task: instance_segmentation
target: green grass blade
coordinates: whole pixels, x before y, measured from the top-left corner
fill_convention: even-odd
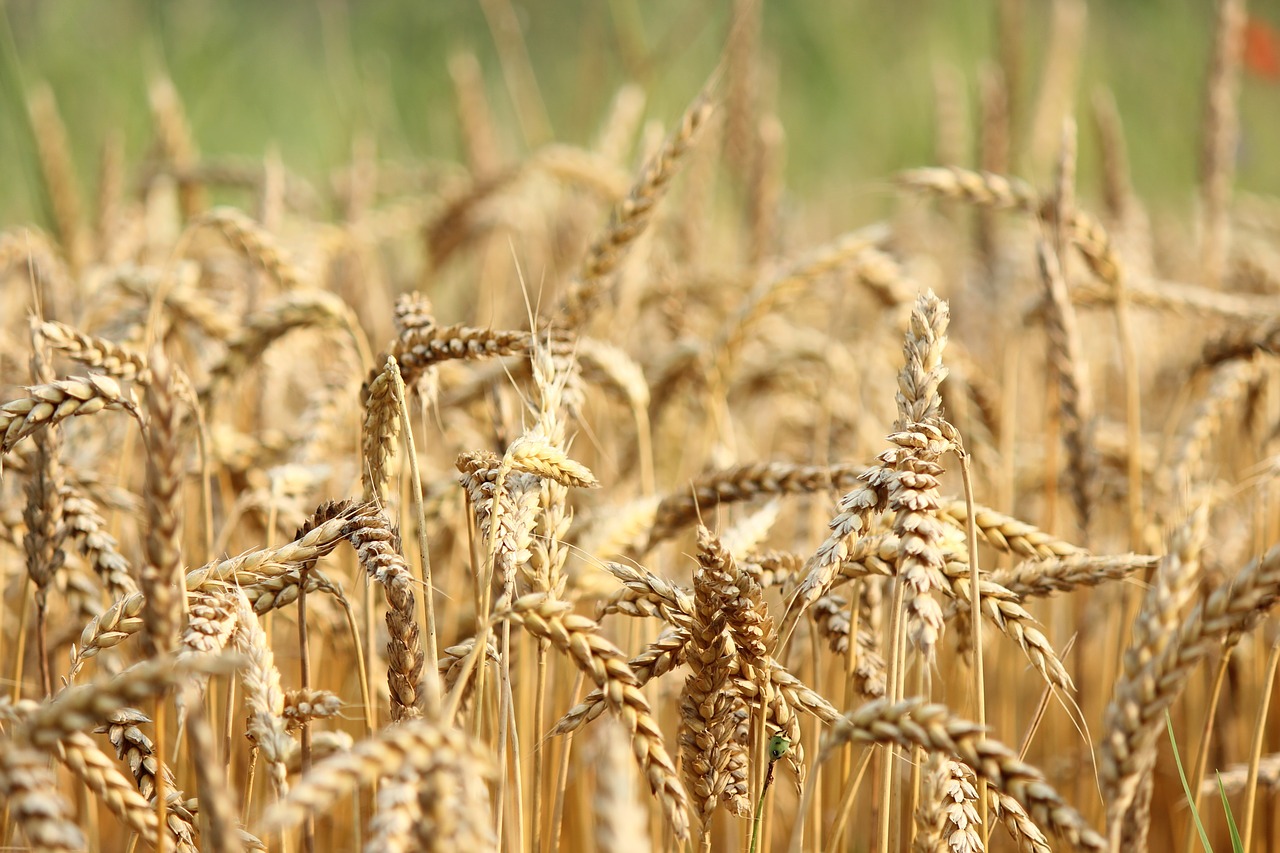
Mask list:
[[[1165,715],[1168,734],[1171,744],[1173,754],[1186,799],[1190,807],[1192,816],[1204,850],[1208,853],[1212,853],[1212,849],[1194,800],[1181,760],[1172,726],[1171,716],[1166,709]]]
[[[1243,853],[1244,847],[1232,812],[1229,803],[1225,788],[1222,781],[1220,771],[1216,775],[1221,799],[1228,824],[1230,836],[1234,853]]]

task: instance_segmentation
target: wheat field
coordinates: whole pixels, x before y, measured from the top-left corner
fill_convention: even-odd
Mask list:
[[[764,97],[759,3],[738,2],[721,57],[681,114],[655,114],[641,85],[621,88],[590,139],[532,144],[519,158],[468,51],[449,59],[462,161],[387,162],[367,143],[322,183],[306,179],[271,151],[249,164],[202,155],[177,86],[162,76],[150,86],[151,147],[139,163],[107,139],[91,194],[70,160],[74,137],[49,86],[32,85],[25,111],[47,221],[0,231],[0,848],[48,851],[968,851],[1280,849],[1280,740],[1271,724],[1280,639],[1270,613],[1280,597],[1280,200],[1236,189],[1244,2],[1220,0],[1204,84],[1196,221],[1169,224],[1133,191],[1123,118],[1106,93],[1075,97],[1081,4],[1062,0],[1026,133],[1019,131],[999,64],[983,70],[975,128],[955,105],[956,79],[939,74],[934,163],[880,178],[896,201],[886,219],[809,228],[784,182],[787,131]],[[507,82],[516,105],[538,85],[506,32]],[[1084,134],[1101,152],[1097,186],[1076,180]]]

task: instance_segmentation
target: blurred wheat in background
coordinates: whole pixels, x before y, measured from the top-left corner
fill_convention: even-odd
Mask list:
[[[875,851],[1280,849],[1280,746],[1272,704],[1280,642],[1271,611],[1280,598],[1280,165],[1280,40],[1273,9],[1246,10],[1242,0],[1183,5],[994,2],[956,12],[947,4],[723,4],[449,4],[449,9],[331,1],[248,10],[182,2],[75,11],[66,3],[0,5],[5,157],[0,242],[0,842],[6,849],[133,851]],[[1142,23],[1158,20],[1166,64],[1126,73]]]

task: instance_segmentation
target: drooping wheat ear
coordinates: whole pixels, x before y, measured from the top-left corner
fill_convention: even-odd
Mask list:
[[[1068,592],[1125,578],[1137,572],[1145,572],[1157,566],[1159,558],[1150,555],[1132,554],[1093,556],[1082,553],[1054,559],[1024,561],[1010,568],[993,570],[988,576],[988,580],[1005,588],[1020,598],[1046,597],[1061,592]]]
[[[618,715],[630,733],[636,758],[653,794],[658,798],[677,838],[683,839],[688,836],[688,801],[673,764],[664,746],[660,730],[647,701],[640,692],[637,674],[629,667],[621,650],[600,636],[595,621],[568,612],[572,605],[551,599],[542,593],[516,599],[509,614],[534,635],[547,640],[561,652],[569,655],[602,692],[608,708]]]
[[[29,101],[29,111],[37,142],[37,152],[45,196],[49,205],[48,209],[60,244],[72,269],[77,271],[87,259],[87,238],[82,217],[83,207],[68,143],[67,131],[60,115],[53,92],[47,85],[43,85],[32,94]]]
[[[1178,434],[1176,446],[1172,456],[1167,493],[1173,496],[1184,490],[1197,488],[1202,481],[1207,460],[1211,458],[1210,445],[1222,431],[1229,408],[1241,402],[1262,378],[1262,364],[1259,359],[1241,358],[1222,362],[1214,368],[1208,389],[1199,401],[1188,425]]]
[[[5,800],[11,818],[22,831],[34,850],[49,853],[56,851],[79,851],[85,849],[86,841],[82,832],[71,819],[71,808],[60,794],[56,775],[50,767],[46,755],[13,741],[0,750],[0,794]]]
[[[349,306],[337,295],[323,291],[300,291],[286,293],[264,308],[248,317],[227,343],[226,351],[210,371],[209,389],[238,377],[250,366],[257,362],[271,345],[290,332],[299,329],[345,329],[355,338],[363,334]],[[361,349],[361,343],[357,342],[357,350]]]
[[[338,716],[342,709],[341,697],[329,691],[316,689],[284,690],[284,704],[282,713],[285,720],[287,729],[291,732],[301,727],[302,723],[319,719],[330,719]]]
[[[467,640],[443,650],[443,656],[437,663],[440,680],[445,694],[453,691],[459,679],[466,669],[466,661],[474,648],[475,637]],[[459,700],[459,713],[465,715],[474,696],[476,679],[468,678],[467,685]],[[499,660],[499,650],[491,639],[486,648],[485,663],[496,664]]]
[[[123,390],[113,378],[99,373],[81,377],[71,377],[28,387],[26,396],[0,406],[0,453],[9,453],[19,441],[42,427],[55,425],[70,417],[91,415],[104,410],[123,410],[137,418],[141,418],[132,392]]]
[[[180,96],[170,79],[162,77],[153,81],[149,88],[149,98],[157,153],[172,173],[186,177],[180,184],[180,204],[183,217],[190,220],[205,208],[205,195],[203,186],[192,178],[200,156]]]
[[[1053,536],[1028,523],[981,505],[976,505],[974,509],[974,523],[982,540],[997,550],[1021,556],[1031,560],[1045,560],[1083,555],[1084,549]],[[968,510],[964,500],[951,500],[943,503],[938,510],[939,517],[959,529],[964,530],[968,522]]]
[[[216,231],[247,259],[275,279],[281,289],[287,292],[299,289],[305,277],[273,235],[252,219],[237,209],[217,206],[192,221],[188,227],[188,233],[193,233],[198,229],[208,228]]]
[[[819,278],[846,265],[859,262],[864,253],[873,250],[888,238],[888,229],[882,224],[878,224],[844,234],[788,264],[779,272],[763,277],[756,283],[718,334],[713,349],[720,378],[725,381],[747,336],[761,320],[768,316],[787,300],[801,292]]]
[[[667,629],[640,654],[627,662],[636,678],[637,686],[642,686],[654,679],[665,675],[683,663],[690,634],[687,628]],[[597,689],[587,695],[583,702],[568,711],[554,727],[552,734],[559,735],[574,732],[599,717],[609,706],[604,691]]]
[[[275,665],[273,651],[256,615],[243,595],[236,599],[237,623],[234,636],[234,647],[246,662],[242,676],[249,714],[246,726],[246,735],[267,764],[274,794],[281,798],[288,793],[286,760],[293,747],[293,738],[287,733],[284,715],[284,693],[279,672]]]
[[[979,853],[984,849],[981,828],[981,819],[975,804],[978,800],[978,791],[970,779],[973,775],[972,771],[961,763],[947,759],[938,753],[932,753],[925,769],[925,787],[917,817],[918,835],[916,849],[930,853]]]
[[[1162,560],[1133,626],[1133,639],[1123,658],[1123,668],[1115,686],[1114,698],[1106,713],[1107,734],[1100,746],[1104,800],[1108,805],[1108,826],[1113,843],[1122,835],[1130,841],[1145,837],[1149,814],[1132,814],[1130,810],[1142,773],[1149,772],[1155,761],[1154,745],[1132,737],[1141,733],[1130,728],[1133,720],[1129,715],[1134,705],[1151,701],[1161,688],[1151,677],[1157,673],[1151,665],[1175,650],[1179,638],[1175,633],[1182,613],[1195,595],[1200,577],[1200,556],[1207,534],[1208,510],[1201,505],[1171,536],[1169,554]]]
[[[141,614],[145,625],[144,645],[150,655],[171,653],[175,647],[186,606],[182,555],[183,479],[184,455],[180,444],[183,415],[175,390],[176,376],[162,351],[157,348],[151,352],[152,381],[146,388],[147,426],[144,434],[147,451],[145,499],[147,526],[144,563],[140,566],[139,586],[149,591]]]
[[[831,703],[795,676],[777,661],[770,659],[770,676],[775,698],[780,696],[787,708],[806,713],[828,726],[839,718],[839,712]],[[756,683],[739,678],[734,681],[737,688],[749,702],[761,695],[761,689]]]
[[[1105,226],[1093,215],[1083,210],[1078,209],[1071,212],[1066,236],[1072,241],[1094,275],[1113,290],[1123,282],[1127,284],[1126,268]],[[1041,215],[1045,215],[1047,209],[1042,206]]]
[[[705,475],[693,481],[687,488],[676,491],[664,498],[658,506],[645,552],[707,515],[722,504],[748,501],[759,497],[781,494],[803,494],[835,489],[846,490],[853,487],[866,466],[842,464],[827,466],[807,466],[788,463],[768,462],[746,464]]]
[[[291,788],[289,795],[271,807],[264,816],[260,828],[265,833],[284,831],[298,825],[312,815],[322,814],[343,798],[359,788],[408,771],[423,771],[435,765],[467,760],[469,769],[482,780],[493,775],[485,756],[460,730],[441,728],[437,722],[425,719],[414,719],[379,730],[373,737],[359,742],[351,749],[319,762]]]
[[[503,168],[493,174],[476,176],[472,180],[450,188],[439,205],[432,207],[431,214],[422,230],[429,265],[438,270],[481,231],[481,221],[491,208],[490,203],[517,184],[527,173],[523,166]]]
[[[753,577],[763,588],[784,587],[793,582],[797,574],[805,564],[805,559],[799,554],[791,552],[772,550],[765,550],[746,555],[740,562],[742,569]],[[887,567],[884,573],[889,574]]]
[[[1248,324],[1264,324],[1276,315],[1277,301],[1274,296],[1248,293],[1227,293],[1192,284],[1152,279],[1135,279],[1125,282],[1125,291],[1130,303],[1141,307],[1184,314],[1209,314]],[[1253,339],[1247,326],[1235,329],[1205,347],[1206,356],[1215,355],[1214,361],[1246,354],[1262,344],[1251,345],[1245,342]],[[1083,307],[1108,306],[1116,302],[1116,288],[1092,286],[1086,282],[1073,286],[1071,294],[1074,303]],[[1035,315],[1039,317],[1039,305]]]
[[[571,459],[565,453],[543,439],[525,435],[518,439],[508,447],[503,461],[513,470],[531,474],[538,477],[548,479],[566,487],[585,488],[598,488],[601,484],[587,467]]]
[[[260,569],[237,571],[233,584],[217,581],[207,581],[202,589],[223,590],[236,585],[250,602],[255,613],[261,616],[270,611],[288,606],[298,599],[302,586],[302,564],[270,565]],[[332,596],[345,606],[345,596],[341,588],[318,569],[312,568],[307,570],[306,593],[322,592]],[[195,592],[189,582],[188,589]]]
[[[145,386],[150,380],[150,371],[146,357],[139,352],[105,339],[84,334],[66,324],[55,322],[46,322],[41,325],[41,332],[44,339],[53,349],[86,366],[99,369],[116,380],[133,382]]]
[[[383,586],[388,605],[386,619],[389,635],[387,646],[388,666],[388,684],[390,689],[392,719],[397,722],[420,717],[423,712],[419,704],[424,656],[421,646],[415,608],[414,579],[400,551],[398,533],[381,511],[369,511],[349,521],[343,533],[355,549],[360,563],[370,578]]]
[[[909,170],[899,175],[899,182],[909,189],[963,202],[988,210],[1004,210],[1040,216],[1050,223],[1056,222],[1051,199],[1043,200],[1030,185],[1021,180],[987,172],[977,172],[956,167]],[[1070,213],[1067,223],[1067,235],[1079,250],[1093,272],[1104,282],[1114,286],[1122,275],[1123,267],[1106,230],[1096,218],[1081,209]]]
[[[938,752],[963,762],[994,787],[1014,798],[1038,824],[1049,828],[1070,843],[1082,849],[1100,851],[1106,848],[1105,840],[1047,783],[1039,770],[1018,760],[1012,749],[983,735],[981,727],[953,715],[945,707],[926,703],[921,699],[909,699],[896,703],[878,699],[836,720],[824,743],[821,761],[825,761],[842,745],[852,742],[895,744],[902,746],[917,746],[928,752]]]
[[[1032,186],[1022,180],[988,172],[977,172],[956,167],[942,167],[911,170],[898,174],[898,182],[909,189],[963,202],[983,208],[1032,212],[1037,208],[1038,195]]]
[[[139,727],[151,721],[140,712],[130,708],[123,708],[104,715],[106,722],[93,730],[99,733],[105,733],[115,749],[118,758],[129,766],[139,793],[150,803],[153,814],[157,785],[157,774],[161,772],[155,753],[155,744]],[[194,841],[196,816],[186,807],[186,796],[177,786],[171,769],[165,765],[164,773],[169,837],[181,853],[197,853]]]
[[[145,598],[141,592],[133,592],[113,603],[102,615],[91,620],[82,632],[78,649],[73,647],[71,664],[67,677],[68,682],[73,681],[88,658],[95,656],[103,650],[111,648],[143,629],[142,611],[145,604]]]
[[[1003,823],[1008,833],[1020,850],[1026,853],[1051,853],[1051,848],[1045,835],[1027,813],[1021,803],[1003,791],[988,788],[987,793],[993,821],[998,820]]]
[[[528,332],[471,328],[464,325],[443,327],[435,326],[407,329],[389,343],[386,354],[397,358],[406,385],[412,388],[427,368],[447,360],[463,360],[472,361],[529,353],[535,337]],[[373,382],[377,374],[371,373],[362,396],[367,393],[368,384]]]
[[[603,202],[614,204],[626,196],[631,184],[631,174],[615,166],[614,162],[592,151],[571,145],[559,144],[550,144],[539,149],[523,164],[529,172],[541,172],[556,181],[570,187],[580,187],[596,196]]]
[[[192,262],[181,262],[177,268],[177,281],[171,286],[167,286],[164,271],[156,268],[123,266],[117,267],[109,280],[112,285],[149,303],[159,298],[163,299],[164,310],[181,322],[178,326],[189,327],[214,340],[223,341],[230,339],[237,329],[237,318],[230,317],[221,304],[196,287],[192,279],[199,269]]]
[[[238,631],[239,614],[233,597],[225,594],[197,591],[190,594],[187,623],[182,632],[179,656],[220,654],[227,646]],[[245,596],[246,604],[252,605]]]
[[[857,649],[851,674],[856,692],[865,698],[872,699],[883,697],[886,690],[886,663],[871,632],[859,629],[856,636]],[[849,602],[841,596],[830,594],[816,601],[810,612],[819,636],[827,640],[830,650],[835,654],[843,656],[849,653],[849,644],[852,625],[849,616]]]
[[[133,783],[123,775],[114,763],[88,734],[77,730],[56,743],[55,752],[58,760],[69,769],[75,778],[100,799],[110,812],[143,839],[154,843],[158,823],[155,811],[136,789]]]
[[[1046,314],[1046,332],[1049,344],[1049,359],[1057,376],[1064,441],[1067,446],[1072,498],[1080,528],[1087,536],[1095,500],[1093,493],[1097,482],[1097,462],[1092,435],[1094,427],[1092,394],[1086,365],[1082,357],[1080,340],[1074,312],[1056,255],[1043,238],[1036,245],[1041,279],[1049,296],[1049,309]]]
[[[362,434],[361,475],[365,500],[386,505],[391,474],[390,462],[396,451],[396,441],[401,428],[401,419],[395,393],[394,376],[400,371],[394,356],[387,356],[385,366],[366,386],[363,403],[364,411]]]
[[[665,195],[687,152],[696,142],[700,132],[713,111],[713,105],[705,95],[699,95],[684,114],[678,127],[640,174],[628,195],[615,209],[607,229],[589,248],[579,277],[572,282],[561,299],[558,315],[563,326],[570,329],[580,328],[607,290],[610,277],[617,269],[636,240],[648,227],[656,205]]]
[[[601,386],[620,397],[633,407],[645,410],[649,406],[650,393],[643,367],[621,348],[605,341],[592,338],[581,338],[578,343],[578,355],[584,370],[585,378]]]
[[[865,286],[885,309],[897,309],[910,303],[915,295],[917,286],[899,261],[886,252],[872,247],[857,255],[853,270],[859,283]]]
[[[1200,162],[1200,198],[1202,209],[1201,261],[1205,277],[1210,285],[1220,285],[1229,252],[1230,230],[1229,209],[1239,132],[1238,103],[1243,36],[1246,19],[1246,3],[1242,0],[1219,0],[1212,61],[1207,74],[1205,110]]]
[[[598,611],[601,617],[615,613],[638,617],[644,617],[656,615],[676,627],[689,628],[694,617],[694,601],[690,591],[644,569],[606,560],[602,565],[605,571],[624,584],[622,588],[600,603]]]
[[[206,589],[219,584],[234,586],[240,584],[242,579],[248,584],[265,576],[275,576],[288,573],[290,567],[296,572],[296,565],[322,557],[332,552],[346,537],[346,529],[353,518],[369,511],[371,506],[350,501],[336,505],[333,515],[295,540],[278,547],[258,549],[220,561],[214,561],[188,573],[186,581],[188,590]]]
[[[694,574],[694,608],[686,657],[690,670],[681,694],[680,705],[681,720],[680,747],[684,776],[701,830],[704,850],[710,848],[710,821],[714,812],[722,803],[731,814],[742,816],[751,812],[747,789],[739,787],[732,771],[736,752],[734,733],[737,728],[735,713],[741,700],[731,687],[730,678],[737,665],[736,650],[728,630],[725,602],[720,594],[727,568],[725,561],[731,558],[705,528],[699,528],[698,566]],[[767,685],[767,668],[763,673]]]
[[[1073,682],[1059,656],[1032,616],[1022,605],[1018,597],[1009,590],[983,578],[980,582],[981,606],[983,615],[990,619],[1001,631],[1018,645],[1047,683],[1069,691],[1074,689]],[[953,612],[968,613],[971,600],[971,572],[968,562],[950,560],[945,564],[946,588],[952,600]]]

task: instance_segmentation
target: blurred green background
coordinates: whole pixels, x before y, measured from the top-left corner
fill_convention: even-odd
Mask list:
[[[257,0],[109,0],[8,0],[3,4],[10,54],[0,128],[0,220],[5,226],[36,217],[35,184],[21,155],[18,93],[44,80],[52,87],[69,130],[82,186],[92,188],[101,139],[113,129],[123,132],[132,163],[143,155],[151,137],[146,85],[158,72],[170,74],[182,96],[204,156],[259,157],[274,143],[292,169],[317,181],[349,158],[354,134],[371,131],[382,157],[392,159],[457,158],[460,152],[447,59],[457,48],[471,49],[480,61],[510,156],[519,156],[522,145],[485,11],[477,0],[268,2]],[[787,130],[787,179],[793,198],[840,209],[889,194],[886,178],[899,168],[933,162],[934,70],[952,67],[964,82],[971,124],[976,124],[978,72],[996,54],[996,2],[937,0],[764,2],[765,90]],[[730,28],[731,4],[662,0],[512,0],[555,137],[565,141],[588,141],[620,84],[638,81],[649,95],[648,115],[673,122],[717,62]],[[1137,190],[1154,205],[1173,213],[1191,212],[1214,6],[1210,0],[1120,0],[1090,5],[1076,106],[1081,119],[1081,180],[1087,195],[1095,159],[1085,107],[1098,85],[1111,87],[1124,120]],[[1261,193],[1280,193],[1280,81],[1245,74],[1237,187]],[[1027,0],[1021,49],[1024,71],[1018,106],[1025,119],[1035,95],[1049,28],[1049,3]],[[1280,2],[1253,2],[1251,14],[1280,27]]]

